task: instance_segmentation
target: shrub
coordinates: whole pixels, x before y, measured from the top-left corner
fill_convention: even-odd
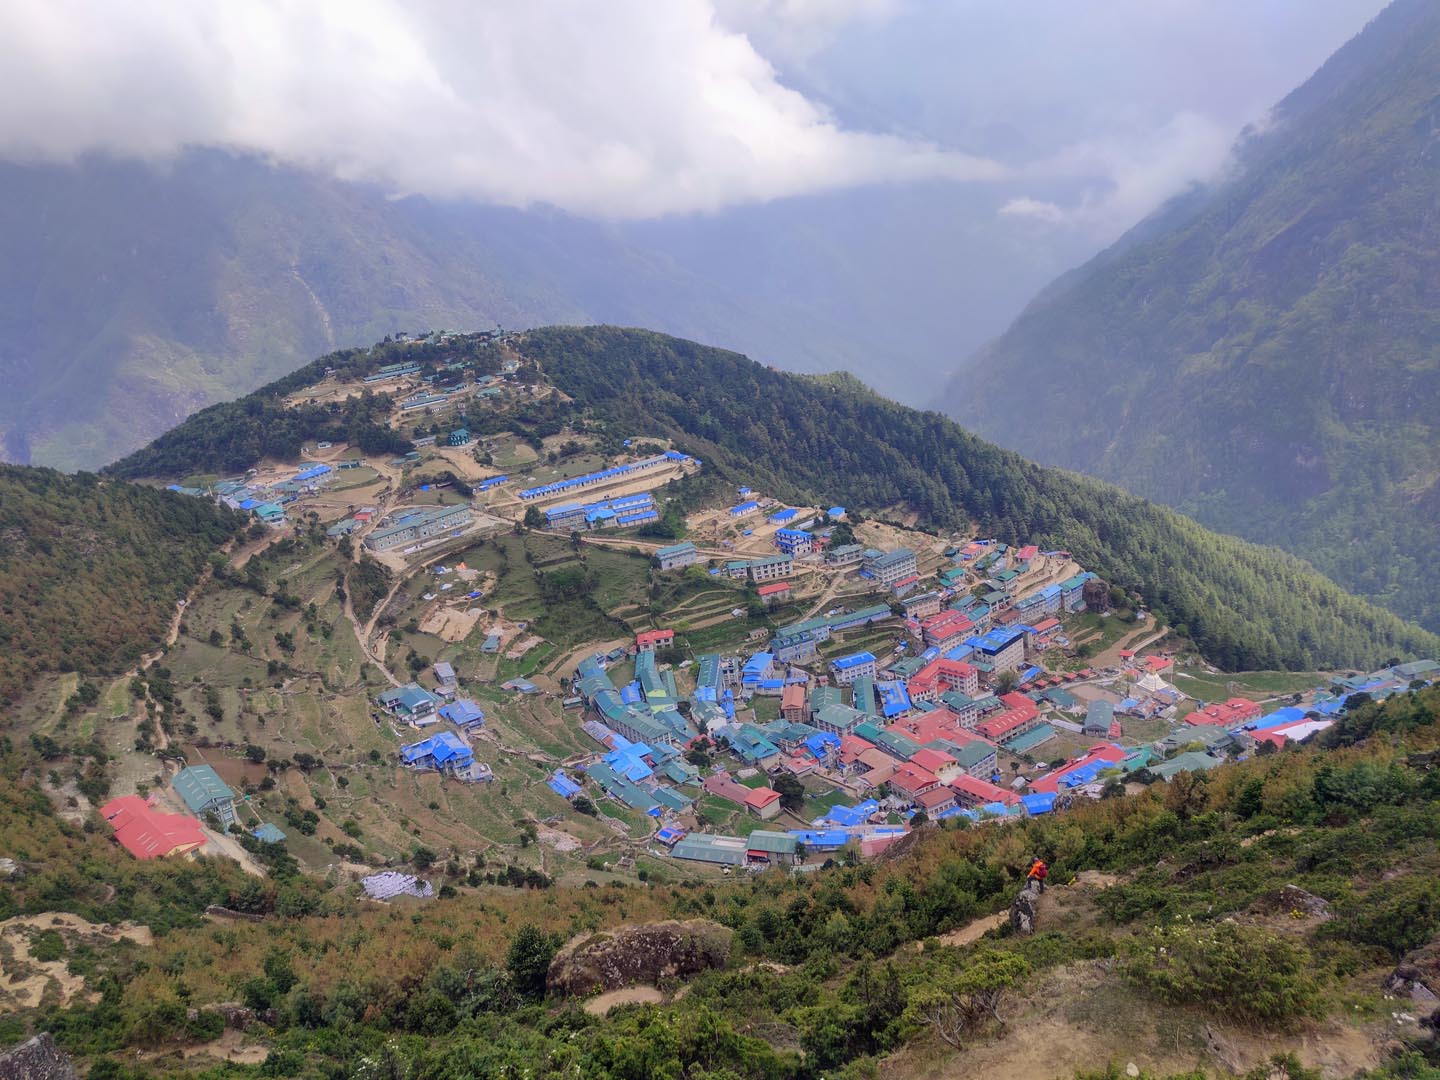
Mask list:
[[[1386,949],[1396,958],[1426,943],[1440,931],[1440,881],[1430,875],[1416,874],[1381,883],[1359,898],[1346,904],[1328,931],[1349,940]]]
[[[1215,924],[1184,923],[1157,929],[1137,942],[1125,964],[1126,974],[1138,985],[1169,1004],[1197,1005],[1238,1021],[1281,1027],[1318,1012],[1320,1000],[1310,951],[1263,929],[1226,922]]]

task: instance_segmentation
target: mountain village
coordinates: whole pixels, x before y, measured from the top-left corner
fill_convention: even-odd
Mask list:
[[[626,849],[622,867],[640,853],[697,868],[817,867],[829,858],[879,855],[926,821],[995,825],[1276,749],[1326,729],[1355,693],[1376,698],[1440,677],[1440,663],[1420,661],[1368,673],[1339,673],[1306,691],[1282,695],[1223,693],[1178,669],[1167,628],[1063,551],[965,536],[936,537],[894,522],[859,521],[842,506],[796,507],[742,484],[729,501],[690,510],[676,543],[653,537],[678,482],[704,473],[704,461],[661,439],[635,434],[608,458],[578,437],[559,435],[530,448],[509,432],[479,436],[445,419],[460,403],[501,408],[557,392],[510,354],[497,374],[472,375],[464,365],[391,364],[350,382],[331,377],[292,396],[295,405],[383,388],[395,402],[391,422],[416,448],[399,456],[361,456],[344,444],[312,444],[300,468],[259,467],[240,477],[170,485],[250,514],[277,537],[311,524],[418,585],[409,625],[507,661],[514,674],[443,658],[403,682],[378,660],[373,619],[367,651],[393,683],[372,697],[372,718],[393,738],[396,763],[454,784],[491,786],[479,798],[501,798],[492,764],[499,745],[475,696],[477,681],[525,698],[583,734],[592,749],[556,759],[543,783],[574,814],[629,813],[612,826]],[[648,559],[648,575],[691,594],[667,619],[634,605],[618,609],[631,637],[573,651],[536,676],[547,642],[492,603],[493,576],[466,565],[466,553],[502,534],[531,529],[569,539],[574,553],[596,546]],[[199,848],[203,829],[127,795],[103,808],[121,842],[141,858]],[[188,766],[172,781],[186,812],[213,825],[238,827],[234,793],[208,763]],[[374,896],[426,892],[424,881],[388,870],[364,879]],[[267,820],[247,827],[261,841],[285,839],[281,827]],[[545,819],[551,835],[564,834],[564,812]]]

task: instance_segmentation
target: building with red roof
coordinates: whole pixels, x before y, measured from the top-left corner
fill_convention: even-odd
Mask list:
[[[805,684],[800,682],[792,682],[785,685],[782,691],[781,700],[781,718],[791,722],[801,722],[805,719],[807,708],[807,688]]]
[[[1260,718],[1262,711],[1260,705],[1253,701],[1238,697],[1233,697],[1225,702],[1209,704],[1193,711],[1185,718],[1188,723],[1196,725],[1217,725],[1229,729]]]
[[[1054,617],[1050,617],[1035,624],[1033,628],[1035,638],[1039,640],[1045,639],[1059,629],[1061,625],[1060,620]]]
[[[843,764],[857,760],[864,751],[875,749],[875,744],[861,737],[848,734],[841,736],[841,743],[840,758]]]
[[[674,629],[661,629],[642,632],[636,635],[636,646],[638,652],[653,652],[656,648],[673,646],[675,635]]]
[[[1022,562],[1028,562],[1036,557],[1039,553],[1038,546],[1034,545],[1027,545],[1020,548],[1017,554],[1017,559]]]
[[[1174,666],[1174,661],[1172,657],[1156,655],[1149,655],[1144,658],[1145,671],[1157,674],[1172,670]]]
[[[897,767],[889,781],[892,789],[899,793],[912,799],[941,785],[939,778],[927,770],[919,767],[912,762],[905,762]]]
[[[775,818],[780,813],[780,793],[768,788],[756,788],[751,791],[744,801],[747,812],[766,820]]]
[[[911,764],[934,774],[939,778],[949,772],[957,769],[958,765],[954,756],[946,752],[922,746],[911,758]]]
[[[137,794],[112,799],[101,808],[102,815],[112,827],[116,840],[137,859],[145,860],[195,851],[207,841],[199,821],[189,816],[158,811]]]
[[[923,639],[927,647],[936,648],[944,652],[962,644],[965,638],[971,635],[975,629],[973,621],[959,611],[947,610],[925,618],[920,624]]]
[[[935,701],[942,693],[957,691],[969,697],[975,697],[979,691],[978,671],[974,666],[966,662],[939,657],[924,666],[907,681],[907,691],[912,701],[916,700]]]
[[[891,592],[898,597],[911,590],[917,585],[920,580],[918,574],[911,574],[893,582],[889,587]]]
[[[720,772],[705,778],[702,785],[705,792],[725,799],[738,805],[745,805],[751,793],[751,789],[739,783],[730,777],[728,773]]]
[[[928,712],[908,717],[892,725],[891,729],[903,733],[917,743],[922,745],[940,740],[968,739],[972,736],[961,724],[957,715],[946,707],[940,707]]]
[[[1040,724],[1039,707],[1025,695],[1016,691],[1002,695],[1000,699],[1006,707],[1002,712],[976,725],[975,732],[994,743],[1026,733]]]
[[[792,592],[791,582],[786,581],[779,581],[760,586],[757,591],[759,597],[767,604],[788,600]]]
[[[945,786],[940,786],[923,793],[914,799],[917,806],[931,815],[950,808],[956,805],[956,794],[954,790]]]
[[[950,781],[949,786],[955,794],[957,802],[964,807],[974,807],[998,801],[1010,807],[1017,804],[1021,800],[1016,793],[985,780],[962,773]]]

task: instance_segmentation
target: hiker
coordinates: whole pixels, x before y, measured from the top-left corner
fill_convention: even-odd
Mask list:
[[[1027,876],[1027,886],[1030,881],[1037,882],[1037,891],[1042,894],[1045,890],[1045,884],[1048,873],[1048,867],[1038,856],[1031,867]]]

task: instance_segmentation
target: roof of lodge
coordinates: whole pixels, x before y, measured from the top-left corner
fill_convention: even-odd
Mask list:
[[[174,777],[172,785],[192,812],[198,813],[214,801],[234,798],[234,793],[219,776],[211,765],[202,765],[186,767]]]
[[[178,850],[191,850],[204,844],[206,837],[199,823],[194,819],[184,815],[166,813],[156,810],[137,794],[115,798],[102,807],[101,813],[111,825],[117,841],[139,860],[157,858]]]

